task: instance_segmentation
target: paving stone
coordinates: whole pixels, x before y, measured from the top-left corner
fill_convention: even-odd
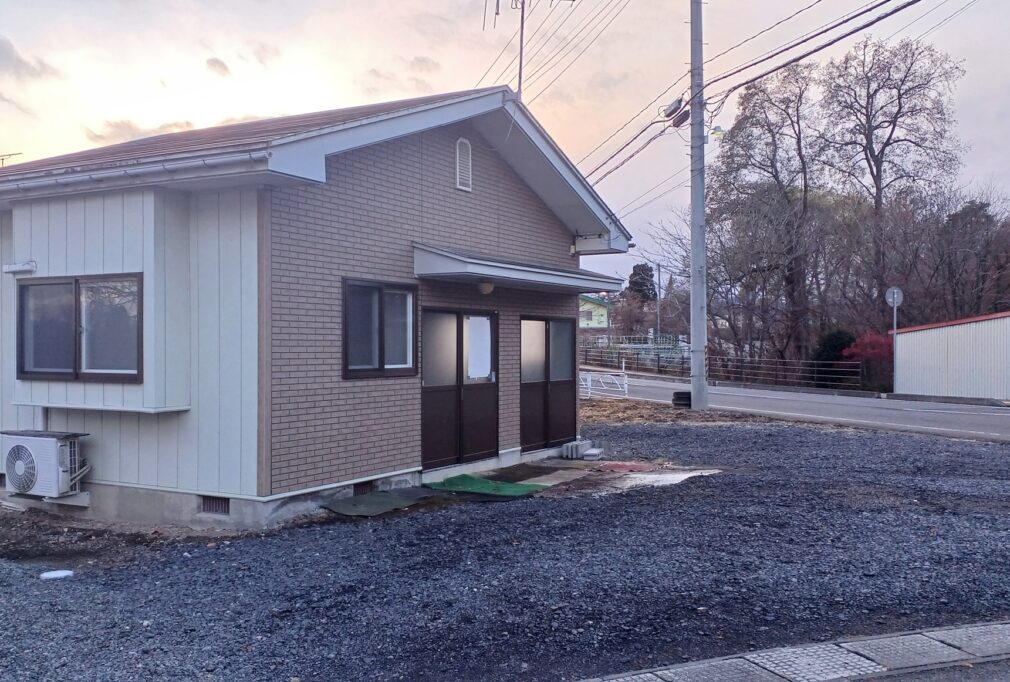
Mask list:
[[[845,643],[840,646],[871,659],[889,669],[895,669],[944,663],[969,658],[964,652],[922,635],[909,635]]]
[[[611,678],[606,682],[662,682],[662,680],[656,676],[650,673],[641,673],[624,677],[616,678]]]
[[[783,678],[743,659],[729,659],[717,661],[676,666],[667,670],[655,671],[655,675],[666,682],[783,682]]]
[[[926,633],[928,637],[939,640],[964,650],[971,654],[981,657],[1010,654],[1010,624],[1000,624],[996,625],[956,628]]]
[[[794,682],[825,682],[855,675],[885,672],[885,668],[867,659],[832,644],[824,644],[805,647],[780,649],[746,655],[746,659]]]

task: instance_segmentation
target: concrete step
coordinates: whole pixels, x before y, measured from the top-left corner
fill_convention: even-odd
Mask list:
[[[604,456],[604,449],[600,447],[594,447],[588,449],[582,454],[581,458],[585,460],[596,461],[602,460]]]

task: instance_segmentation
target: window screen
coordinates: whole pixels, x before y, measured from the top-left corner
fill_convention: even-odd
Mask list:
[[[140,307],[138,281],[133,279],[89,280],[80,282],[81,372],[124,373],[132,374],[138,372],[138,314]]]
[[[391,292],[387,291],[384,295],[384,345],[385,351],[384,364],[385,368],[404,368],[412,366],[412,295],[407,292]]]
[[[72,377],[75,373],[75,284],[71,281],[63,283],[24,285],[20,288],[21,300],[21,314],[20,327],[23,358],[23,371],[28,373],[65,374]]]
[[[43,378],[72,380],[86,375],[92,380],[131,382],[140,381],[142,372],[142,291],[140,274],[125,275],[83,276],[36,281],[25,279],[19,281],[18,343],[19,347],[18,376],[23,379]]]
[[[353,369],[375,369],[379,367],[378,329],[380,288],[365,286],[349,285],[347,293],[347,338],[348,368]]]

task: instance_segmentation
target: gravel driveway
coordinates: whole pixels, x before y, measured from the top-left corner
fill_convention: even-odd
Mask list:
[[[669,458],[684,464],[728,467],[724,473],[670,486],[596,497],[542,498],[425,510],[385,519],[300,528],[209,547],[203,544],[145,550],[126,566],[87,570],[68,581],[43,583],[36,567],[0,562],[0,680],[124,680],[129,679],[320,680],[565,680],[814,640],[1010,617],[1010,446],[780,424],[587,426],[585,435],[604,441],[616,456]]]

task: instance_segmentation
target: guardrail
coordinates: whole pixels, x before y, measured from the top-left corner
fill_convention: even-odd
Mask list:
[[[627,375],[623,373],[604,373],[588,371],[579,372],[580,396],[584,398],[603,397],[628,397],[628,386]]]
[[[717,381],[799,387],[858,390],[863,387],[863,364],[856,361],[830,362],[795,360],[735,358],[710,356],[706,360],[708,381]],[[685,353],[674,351],[583,347],[579,349],[581,364],[604,368],[619,368],[624,371],[643,372],[686,379],[690,379],[690,359]]]

